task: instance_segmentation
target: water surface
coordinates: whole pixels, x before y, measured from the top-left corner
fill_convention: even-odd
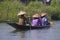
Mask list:
[[[60,21],[55,21],[54,20],[55,24],[54,26],[47,29],[40,29],[28,30],[23,30],[17,31],[19,30],[15,30],[15,28],[14,28],[9,25],[5,23],[0,23],[0,40],[60,40]]]

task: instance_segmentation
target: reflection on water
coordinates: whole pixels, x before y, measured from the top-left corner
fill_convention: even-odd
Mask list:
[[[17,30],[5,23],[0,23],[0,40],[60,40],[60,21],[55,21],[55,26],[53,27],[48,28],[50,29],[40,29],[28,30]]]

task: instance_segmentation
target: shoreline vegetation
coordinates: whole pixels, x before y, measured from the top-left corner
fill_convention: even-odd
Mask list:
[[[35,13],[40,13],[42,11],[47,11],[48,15],[47,16],[49,20],[49,21],[54,20],[60,20],[60,0],[52,0],[51,5],[46,6],[48,5],[43,5],[42,3],[38,1],[32,2],[32,1],[27,5],[26,5],[21,2],[17,0],[12,0],[14,1],[10,0],[4,0],[6,1],[1,1],[0,4],[0,22],[5,22],[3,21],[9,20],[13,22],[18,22],[18,16],[17,15],[20,11],[21,10],[28,12],[27,13],[26,17],[29,16],[31,16]]]

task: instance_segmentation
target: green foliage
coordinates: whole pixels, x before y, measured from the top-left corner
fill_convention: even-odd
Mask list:
[[[35,1],[33,2],[34,1],[31,2],[26,6],[18,0],[6,0],[2,2],[0,2],[0,21],[10,20],[16,22],[14,21],[18,21],[18,19],[17,15],[20,10],[23,10],[27,12],[26,16],[27,14],[27,16],[31,16],[36,13],[40,13],[42,11],[47,11],[48,13],[48,15],[47,15],[49,19],[53,18],[54,19],[60,19],[60,0],[56,1],[58,0],[52,0],[51,5],[47,6],[48,5],[44,5],[40,2]]]
[[[31,16],[36,13],[40,13],[41,11],[44,7],[44,5],[43,5],[39,2],[31,2],[25,7],[25,11],[26,10],[28,14],[26,14]]]
[[[52,1],[51,5],[47,7],[48,10],[47,11],[51,14],[51,18],[55,20],[56,20],[60,19],[59,17],[60,15],[60,0],[52,0]]]
[[[15,1],[9,0],[11,1],[6,0],[6,1],[0,3],[0,13],[1,17],[0,15],[0,21],[1,21],[4,20],[2,21],[8,20],[12,20],[13,18],[16,22],[17,18],[17,14],[19,11],[24,9],[24,5],[18,1],[16,0]]]

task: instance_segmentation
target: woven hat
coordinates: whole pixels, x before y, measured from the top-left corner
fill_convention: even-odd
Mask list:
[[[41,16],[44,16],[48,13],[41,13]]]
[[[27,13],[23,11],[19,11],[21,12],[17,14],[19,15],[17,16],[22,15],[26,14]]]
[[[34,16],[33,14],[33,18],[39,18],[40,17],[39,14],[35,14]]]

